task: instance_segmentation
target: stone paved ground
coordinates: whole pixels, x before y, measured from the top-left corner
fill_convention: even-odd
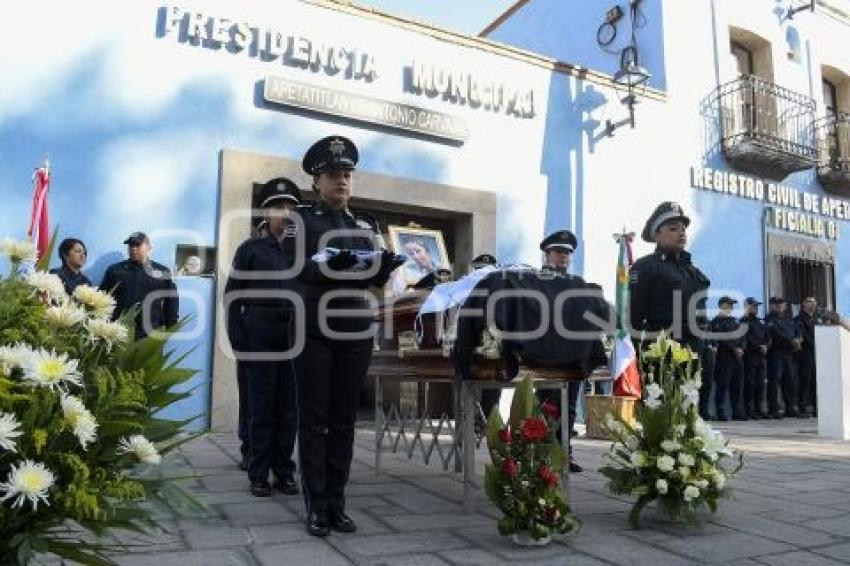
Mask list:
[[[183,456],[199,475],[197,490],[213,514],[204,520],[184,521],[169,525],[170,532],[144,539],[125,537],[136,544],[135,552],[118,557],[121,564],[166,566],[267,565],[345,565],[404,566],[556,564],[585,565],[685,565],[699,563],[754,565],[824,566],[850,563],[850,444],[817,439],[814,420],[726,423],[720,427],[746,455],[746,467],[733,483],[736,499],[725,503],[717,515],[708,517],[701,527],[685,527],[665,522],[655,511],[648,511],[646,528],[632,531],[627,524],[628,501],[608,496],[602,476],[595,472],[608,443],[581,438],[575,440],[577,457],[588,471],[572,477],[570,494],[574,512],[584,521],[580,533],[558,539],[545,549],[519,549],[497,534],[495,527],[496,510],[478,494],[477,513],[465,514],[459,504],[461,492],[460,478],[398,455],[386,455],[384,473],[377,477],[373,467],[373,435],[367,428],[359,429],[348,502],[350,514],[358,521],[359,533],[352,535],[334,534],[323,540],[308,536],[303,528],[302,498],[277,495],[266,500],[250,497],[244,475],[236,469],[237,443],[230,435],[212,434],[184,447]],[[479,472],[483,465],[483,451],[478,459]]]

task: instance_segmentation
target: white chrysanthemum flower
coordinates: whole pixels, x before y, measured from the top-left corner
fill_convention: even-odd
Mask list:
[[[81,375],[78,369],[78,360],[68,358],[67,354],[39,349],[28,356],[23,366],[24,379],[35,387],[63,388],[66,382],[82,386]]]
[[[16,419],[14,415],[9,413],[0,413],[0,447],[4,450],[15,452],[16,448],[15,439],[23,434],[23,432],[19,430],[20,424]]]
[[[691,455],[684,452],[678,453],[678,463],[682,466],[690,467],[694,466],[695,462],[695,458]]]
[[[675,460],[671,457],[666,455],[662,455],[656,459],[656,465],[659,470],[663,472],[669,472],[673,470],[675,466]]]
[[[67,298],[63,282],[57,275],[41,271],[34,271],[27,276],[25,280],[35,291],[47,294],[49,298],[55,301],[61,301]]]
[[[647,397],[644,401],[644,404],[648,407],[652,409],[658,408],[661,404],[661,397],[663,393],[663,389],[656,383],[651,383],[646,387]]]
[[[638,468],[642,467],[646,467],[649,463],[648,455],[642,451],[637,451],[632,453],[630,457],[630,462],[634,467]]]
[[[38,258],[38,251],[37,246],[33,242],[26,240],[16,240],[9,238],[5,238],[0,244],[0,253],[9,256],[12,262],[17,263],[23,261],[27,261],[36,262]]]
[[[56,476],[41,463],[37,463],[30,460],[25,460],[17,466],[12,465],[6,482],[0,483],[0,492],[5,492],[0,499],[0,503],[14,498],[12,508],[22,507],[25,501],[29,500],[32,504],[33,510],[37,510],[37,505],[40,499],[49,505],[47,498],[49,488],[54,484]]]
[[[127,341],[129,335],[126,327],[120,323],[116,322],[111,322],[103,319],[95,318],[89,320],[86,326],[89,332],[89,338],[92,342],[101,341],[106,342],[108,350],[117,343],[122,343]]]
[[[95,419],[89,410],[85,406],[81,400],[75,396],[63,394],[61,397],[61,404],[65,420],[72,429],[84,451],[88,444],[96,440],[96,430],[98,426]]]
[[[668,490],[668,483],[665,479],[659,478],[656,482],[655,486],[658,493],[662,495],[667,494]]]
[[[661,447],[663,451],[668,452],[674,452],[681,449],[681,444],[674,440],[669,439],[665,439],[665,440],[661,442]]]
[[[61,328],[67,328],[83,322],[86,318],[86,314],[84,310],[70,301],[66,301],[58,306],[52,306],[47,309],[45,314],[48,324],[54,327]]]
[[[151,464],[157,465],[161,462],[161,457],[153,443],[141,435],[132,435],[129,439],[124,438],[119,442],[118,453],[134,454],[141,462]]]
[[[79,285],[74,291],[73,296],[78,302],[82,304],[91,315],[98,318],[109,318],[112,314],[115,308],[115,299],[109,294],[87,285]]]
[[[689,381],[681,384],[680,390],[683,396],[683,407],[686,411],[690,407],[698,405],[700,384],[696,381]]]
[[[6,376],[10,375],[12,370],[16,368],[22,368],[32,352],[31,348],[25,344],[19,343],[13,346],[0,346],[0,374]]]
[[[683,493],[683,498],[685,502],[689,502],[696,499],[700,496],[700,489],[692,485],[688,485],[685,489]]]
[[[723,490],[726,482],[726,477],[724,473],[719,471],[716,471],[712,478],[714,483],[718,490]]]
[[[695,480],[694,485],[703,490],[707,488],[709,484],[709,482],[705,479],[700,479],[696,481]]]

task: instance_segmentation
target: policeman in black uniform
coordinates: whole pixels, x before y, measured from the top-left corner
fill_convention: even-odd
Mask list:
[[[673,338],[688,346],[702,359],[705,349],[700,330],[705,324],[705,294],[711,282],[693,263],[690,253],[685,250],[687,243],[687,231],[690,221],[679,204],[667,201],[660,204],[648,219],[642,231],[642,240],[656,243],[656,249],[653,253],[640,258],[631,266],[629,285],[630,324],[635,338],[639,338],[642,332],[655,333],[664,330],[671,331]],[[701,394],[707,397],[710,384],[710,376],[703,374]],[[695,308],[689,306],[696,295]]]
[[[728,421],[729,417],[725,410],[727,394],[729,394],[733,418],[737,420],[746,420],[746,415],[742,402],[742,390],[744,343],[743,333],[740,329],[740,323],[732,315],[732,311],[737,301],[727,296],[722,296],[718,302],[719,312],[709,325],[710,332],[717,335],[711,339],[710,347],[716,351],[716,361],[714,377],[715,387],[715,403],[717,420]]]
[[[61,267],[50,270],[50,273],[55,274],[62,280],[66,293],[72,295],[77,286],[84,285],[90,286],[93,284],[86,275],[81,271],[87,259],[87,250],[85,245],[82,240],[75,238],[66,238],[59,245],[58,252],[62,265]]]
[[[293,320],[292,300],[280,291],[295,293],[294,274],[284,273],[294,267],[291,249],[285,251],[282,241],[294,235],[292,217],[300,199],[299,189],[286,177],[269,180],[262,188],[259,207],[264,209],[268,232],[266,237],[248,239],[239,246],[233,259],[233,270],[226,284],[225,291],[228,336],[243,366],[243,388],[240,392],[240,418],[245,411],[248,431],[248,472],[252,494],[259,497],[270,497],[272,487],[268,482],[270,469],[275,478],[275,487],[286,495],[299,492],[293,476],[296,467],[292,458],[297,430],[297,416],[293,362],[283,354],[291,349],[291,327]]]
[[[815,326],[817,319],[817,303],[814,297],[810,296],[803,299],[800,311],[794,320],[801,334],[801,348],[797,355],[798,383],[798,394],[797,399],[798,409],[801,417],[808,418],[816,409],[816,374],[815,351]]]
[[[539,245],[540,249],[545,255],[545,263],[542,269],[553,271],[561,275],[569,276],[568,272],[573,253],[578,247],[577,237],[570,230],[560,230],[546,236]],[[568,413],[569,433],[571,437],[575,436],[574,426],[577,414],[577,403],[584,381],[570,381],[568,385]],[[538,392],[538,396],[541,401],[550,400],[560,407],[560,390],[542,390]],[[574,460],[571,448],[570,447],[569,460],[569,472],[574,473],[580,473],[584,469]],[[557,438],[561,437],[556,433]]]
[[[747,416],[752,419],[761,419],[766,417],[761,410],[766,378],[766,357],[771,342],[767,326],[758,316],[758,308],[762,303],[751,297],[745,299],[746,315],[739,321],[748,326],[745,338],[744,371],[745,376],[744,387],[744,400]]]
[[[778,409],[778,391],[781,387],[784,410],[784,416],[794,418],[799,416],[796,397],[793,356],[794,352],[799,349],[800,339],[799,331],[793,319],[788,316],[786,310],[786,301],[780,297],[770,297],[770,312],[765,318],[765,322],[771,337],[771,345],[768,351],[767,362],[767,374],[768,378],[767,397],[768,410],[771,417],[775,419],[783,418]]]
[[[100,285],[101,290],[112,293],[117,303],[112,318],[116,319],[136,305],[141,307],[136,318],[135,339],[141,339],[147,336],[148,330],[175,324],[178,320],[179,302],[177,291],[170,272],[165,266],[150,259],[151,245],[149,237],[144,232],[133,232],[124,242],[128,248],[128,259],[111,265],[107,269]],[[156,297],[146,301],[149,295],[156,292]]]
[[[300,210],[299,230],[304,231],[296,237],[298,252],[303,254],[304,267],[298,279],[305,304],[305,320],[298,330],[305,333],[305,347],[296,360],[299,418],[299,445],[302,480],[307,511],[307,532],[315,536],[326,536],[331,529],[342,532],[355,532],[355,523],[345,512],[344,488],[347,482],[353,449],[354,428],[361,383],[368,369],[373,345],[373,317],[367,300],[368,286],[383,287],[393,270],[404,262],[404,258],[381,249],[368,222],[358,221],[347,206],[351,195],[353,171],[358,161],[358,151],[353,142],[341,136],[330,136],[313,143],[303,158],[302,167],[312,178],[317,201],[314,206]],[[334,256],[315,257],[317,253],[330,248],[340,250]]]

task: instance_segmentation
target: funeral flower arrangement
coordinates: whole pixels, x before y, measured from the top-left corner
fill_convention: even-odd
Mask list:
[[[615,494],[629,494],[637,497],[629,517],[632,526],[639,526],[641,512],[647,504],[657,500],[661,509],[675,520],[693,520],[695,511],[704,506],[712,512],[716,511],[719,499],[728,494],[727,480],[741,468],[742,456],[734,453],[720,431],[715,430],[699,417],[698,408],[700,381],[700,366],[696,355],[688,348],[662,335],[642,352],[640,365],[644,395],[634,423],[629,423],[608,412],[602,425],[615,441],[606,455],[606,465],[599,471],[609,479],[609,489]]]
[[[496,406],[493,410],[487,423],[487,438],[491,461],[485,468],[485,492],[505,516],[497,523],[501,535],[526,533],[535,540],[547,539],[553,534],[570,532],[579,524],[572,516],[559,483],[565,460],[564,451],[555,438],[558,422],[558,408],[551,402],[538,406],[531,379],[527,376],[517,387],[513,398],[509,423],[504,423]]]
[[[174,421],[157,416],[160,410],[189,395],[171,389],[187,381],[195,371],[181,368],[164,347],[167,334],[132,343],[130,333],[132,312],[116,323],[109,320],[116,304],[110,295],[82,285],[69,298],[59,277],[40,270],[46,260],[32,269],[37,251],[31,242],[7,240],[0,242],[0,252],[11,260],[12,274],[0,279],[0,564],[26,564],[40,553],[50,553],[85,564],[111,564],[107,552],[121,549],[106,543],[109,528],[116,527],[137,531],[153,525],[151,514],[160,504],[174,512],[198,512],[198,504],[163,469],[163,457],[187,438],[180,431],[188,421]]]

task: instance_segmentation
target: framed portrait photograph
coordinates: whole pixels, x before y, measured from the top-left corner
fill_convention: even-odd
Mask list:
[[[407,256],[408,260],[398,271],[405,284],[409,286],[415,285],[422,277],[440,268],[451,269],[442,232],[438,230],[390,225],[388,228],[391,245],[395,253]]]

